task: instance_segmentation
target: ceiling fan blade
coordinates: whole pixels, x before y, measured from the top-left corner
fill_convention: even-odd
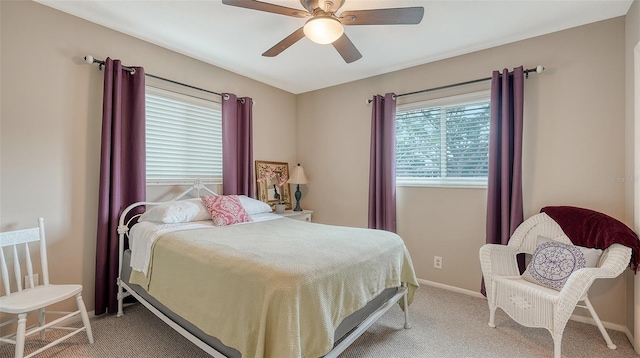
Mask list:
[[[381,25],[404,24],[418,24],[421,22],[424,15],[424,7],[408,7],[406,8],[396,8],[382,9],[364,10],[344,11],[340,16],[340,20],[343,25]]]
[[[302,27],[297,30],[287,37],[262,54],[262,56],[269,57],[274,57],[279,54],[298,41],[305,36]]]
[[[301,18],[309,17],[311,14],[303,10],[296,9],[263,2],[251,0],[222,0],[222,4],[233,6],[256,10],[272,13]]]
[[[361,58],[362,56],[355,46],[347,36],[344,32],[343,35],[337,40],[332,43],[332,44],[345,61],[347,63],[351,63]]]

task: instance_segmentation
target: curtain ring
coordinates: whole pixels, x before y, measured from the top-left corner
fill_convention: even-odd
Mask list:
[[[130,74],[133,75],[137,74],[136,73],[136,72],[135,68],[131,68]]]
[[[225,93],[225,94],[222,95],[223,99],[225,100],[229,100],[230,98],[230,96],[229,95]]]
[[[245,98],[240,98],[239,101],[243,104],[245,104]]]

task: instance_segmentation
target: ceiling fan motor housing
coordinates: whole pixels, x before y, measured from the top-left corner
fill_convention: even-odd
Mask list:
[[[335,12],[343,6],[345,0],[300,0],[302,6],[306,9],[313,14],[316,8],[320,8],[324,11],[328,11],[325,7],[327,3],[331,3],[331,7],[329,8],[328,12]]]

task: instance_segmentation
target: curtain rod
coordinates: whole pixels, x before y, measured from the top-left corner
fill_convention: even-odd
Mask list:
[[[458,83],[436,87],[407,93],[399,94],[395,96],[396,98],[406,96],[423,93],[455,87],[460,86],[481,82],[487,81],[492,79],[492,77],[487,77],[485,78],[477,79]],[[541,65],[539,65],[535,68],[528,69],[524,71],[526,78],[528,78],[530,72],[541,73],[546,69]],[[369,104],[374,101],[371,99],[367,99],[366,103]]]
[[[187,87],[193,89],[209,93],[223,97],[228,100],[228,96],[223,96],[223,94],[216,92],[197,87],[179,82],[169,79],[154,75],[153,74],[145,73],[145,76],[147,76],[175,84]],[[85,62],[91,64],[98,63],[101,71],[103,66],[104,66],[106,61],[98,60],[89,55],[84,57]],[[122,66],[122,69],[131,73],[131,74],[135,74],[135,68],[124,66]]]

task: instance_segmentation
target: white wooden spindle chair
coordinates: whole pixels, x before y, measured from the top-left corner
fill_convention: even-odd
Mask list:
[[[545,328],[551,333],[554,344],[554,358],[560,358],[562,335],[567,322],[576,307],[587,308],[610,349],[616,349],[588,298],[588,290],[596,278],[614,278],[621,274],[629,264],[631,255],[631,248],[618,244],[614,244],[604,251],[597,267],[579,269],[571,273],[561,290],[557,291],[525,280],[520,275],[515,255],[522,253],[531,254],[535,251],[538,235],[566,244],[573,245],[558,224],[545,213],[540,213],[526,220],[516,229],[507,245],[486,244],[480,250],[480,258],[485,284],[490,313],[489,326],[495,328],[495,311],[498,307],[505,311],[511,318],[523,326]],[[582,300],[586,305],[578,305]]]
[[[81,296],[82,284],[54,285],[49,282],[45,235],[43,218],[38,218],[39,226],[34,228],[0,233],[0,264],[4,289],[4,296],[0,297],[0,312],[17,315],[17,318],[3,323],[0,327],[13,323],[17,321],[17,329],[16,333],[0,338],[0,342],[15,344],[15,358],[24,358],[25,341],[26,337],[39,332],[40,338],[44,339],[46,329],[56,329],[72,331],[64,336],[49,343],[26,356],[31,357],[47,349],[52,347],[82,331],[86,331],[89,343],[94,343],[88,315]],[[42,285],[35,286],[34,272],[29,245],[39,243]],[[78,310],[71,312],[45,311],[45,307],[75,297]],[[8,257],[12,259],[17,290],[11,291],[9,271],[7,267],[9,260],[5,255],[6,250]],[[80,328],[64,326],[60,324],[78,314],[84,324]],[[23,264],[26,266],[28,287],[22,288],[22,272],[20,256],[24,256]],[[27,328],[26,324],[28,314],[38,312],[38,323]],[[45,314],[63,315],[64,316],[45,324]]]

